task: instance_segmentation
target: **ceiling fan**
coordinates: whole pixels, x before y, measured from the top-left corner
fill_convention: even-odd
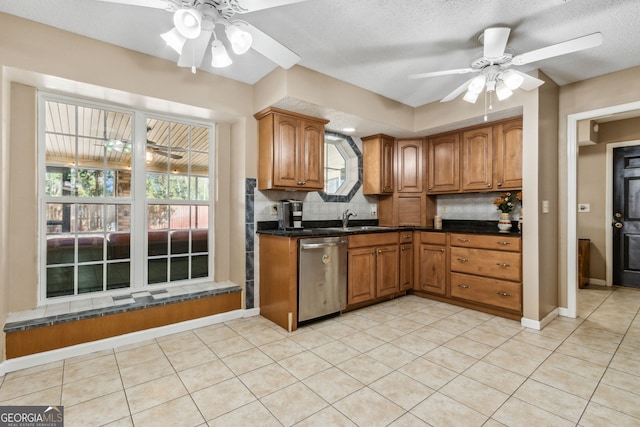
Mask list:
[[[511,29],[507,27],[495,27],[486,29],[478,36],[478,41],[484,45],[483,56],[471,62],[470,67],[410,75],[409,79],[414,79],[455,74],[464,74],[473,73],[478,75],[466,81],[440,101],[445,102],[453,100],[466,91],[463,100],[474,104],[485,88],[485,95],[489,97],[489,109],[491,109],[491,97],[494,92],[498,100],[503,100],[512,95],[514,90],[520,88],[527,91],[535,89],[545,82],[510,67],[523,65],[599,46],[603,40],[602,34],[598,32],[514,56],[505,50]]]
[[[223,28],[235,54],[241,55],[251,48],[263,55],[281,67],[287,69],[296,64],[301,58],[297,54],[245,21],[231,19],[236,15],[300,2],[307,0],[101,0],[99,1],[145,7],[163,9],[173,13],[174,28],[161,35],[165,42],[180,55],[176,65],[191,68],[193,74],[202,63],[208,47],[211,47],[212,67],[219,68],[231,65],[232,61],[224,45],[218,38],[215,31],[216,28]]]

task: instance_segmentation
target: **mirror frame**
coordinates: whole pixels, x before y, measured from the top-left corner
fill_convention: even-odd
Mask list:
[[[325,131],[325,137],[328,136],[343,140],[342,147],[345,151],[351,150],[357,158],[358,169],[357,174],[357,179],[348,193],[343,195],[329,194],[324,191],[320,191],[318,192],[321,198],[326,202],[350,202],[353,197],[362,185],[363,160],[361,151],[350,136],[328,131]],[[324,169],[323,171],[323,177],[324,175]]]

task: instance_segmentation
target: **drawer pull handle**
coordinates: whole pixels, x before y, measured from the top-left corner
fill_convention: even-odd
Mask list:
[[[458,238],[457,240],[460,242],[468,242],[471,240],[464,238]]]
[[[457,260],[461,262],[468,262],[469,260],[470,259],[458,257]]]
[[[504,241],[497,241],[499,242],[495,242],[499,245],[510,245],[511,243],[512,242]]]
[[[503,296],[507,297],[511,297],[513,295],[506,292],[499,291],[498,293],[497,291],[497,294]]]
[[[511,265],[512,264],[502,263],[496,263],[497,266],[507,268],[505,267],[510,267]]]
[[[408,239],[409,239],[413,236],[409,235],[404,235],[403,238]]]
[[[301,186],[306,184],[306,181],[299,181],[298,180],[297,185],[300,185]]]
[[[470,288],[468,285],[460,284],[456,285],[461,288],[467,289]]]

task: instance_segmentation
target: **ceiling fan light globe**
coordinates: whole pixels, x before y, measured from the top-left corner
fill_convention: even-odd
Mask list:
[[[223,68],[231,65],[232,61],[228,54],[226,49],[220,40],[217,39],[212,42],[211,47],[211,53],[212,57],[211,66],[215,68]]]
[[[166,44],[179,54],[182,54],[182,50],[188,38],[184,37],[175,27],[169,31],[165,33],[161,34],[161,38],[166,42]]]
[[[253,41],[253,37],[249,32],[242,30],[239,26],[235,24],[231,24],[226,27],[225,32],[231,44],[233,52],[237,54],[241,55],[247,52],[251,46]]]
[[[465,101],[474,104],[477,100],[479,96],[479,93],[471,92],[473,91],[468,90],[464,96],[463,99]]]
[[[200,34],[202,27],[202,13],[196,9],[192,8],[184,8],[182,9],[178,9],[174,14],[173,21],[176,28],[181,35],[188,39],[196,39]]]
[[[510,90],[515,90],[519,88],[524,81],[524,77],[518,73],[510,70],[509,70],[501,74],[502,80],[505,84]]]
[[[471,80],[468,87],[468,91],[477,94],[481,93],[486,81],[486,76],[482,74],[483,75],[479,75]]]
[[[506,99],[510,97],[513,93],[513,91],[506,85],[504,81],[501,81],[497,83],[495,91],[497,98],[501,101]]]

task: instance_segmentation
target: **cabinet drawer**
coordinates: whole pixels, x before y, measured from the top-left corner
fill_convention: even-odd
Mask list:
[[[362,234],[350,235],[348,238],[349,243],[348,246],[350,248],[372,246],[389,245],[394,244],[398,244],[399,240],[399,232],[389,232],[387,233],[380,233]]]
[[[452,233],[450,235],[450,242],[451,246],[467,247],[518,252],[521,250],[521,238],[517,236],[485,235]]]
[[[446,233],[442,232],[420,232],[420,241],[421,243],[437,245],[446,245]]]
[[[402,244],[407,243],[411,243],[413,242],[413,238],[414,232],[412,231],[401,231],[399,234],[399,243]]]
[[[451,273],[451,296],[457,298],[490,305],[516,311],[521,311],[521,303],[522,299],[521,292],[521,283],[517,283],[455,273]]]
[[[521,258],[520,253],[496,251],[480,249],[452,247],[450,251],[450,265],[451,271],[459,272],[520,282],[521,280]]]

